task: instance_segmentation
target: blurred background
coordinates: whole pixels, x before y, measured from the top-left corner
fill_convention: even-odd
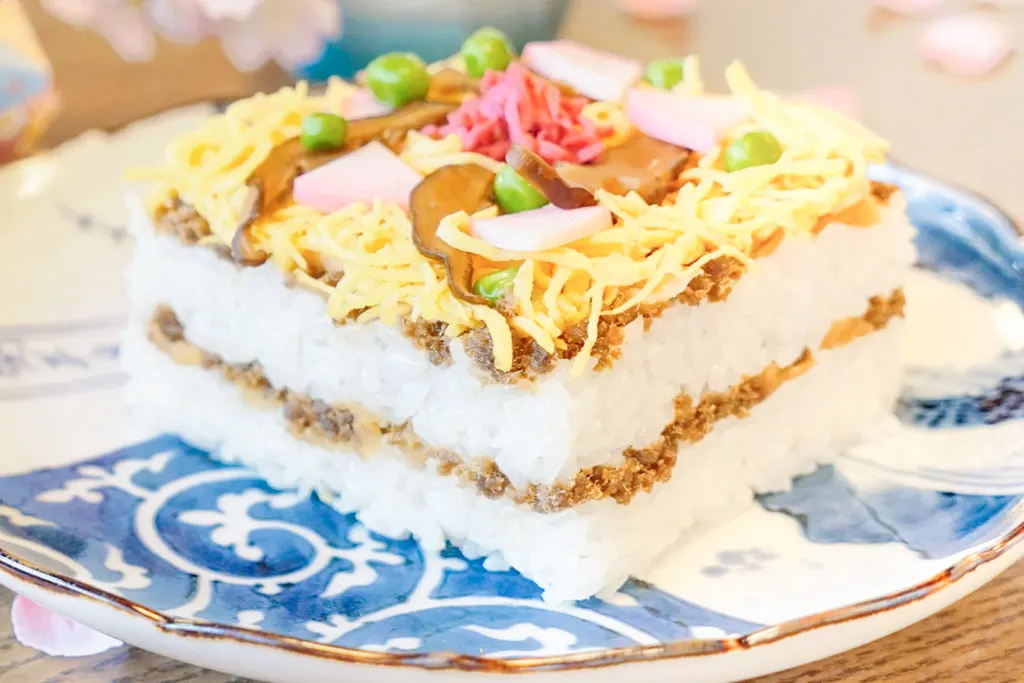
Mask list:
[[[485,23],[500,26],[518,43],[560,35],[640,58],[700,53],[706,82],[721,88],[723,67],[734,58],[742,59],[760,85],[780,90],[843,84],[860,96],[864,121],[892,141],[894,158],[968,187],[995,200],[1015,216],[1024,216],[1021,164],[1024,153],[1024,62],[1015,53],[1024,43],[1024,4],[1018,0],[971,2],[959,0],[575,0],[204,0],[229,20],[252,16],[246,31],[218,32],[187,45],[141,35],[129,15],[96,17],[96,7],[112,4],[138,8],[140,4],[103,0],[21,0],[23,8],[52,67],[61,105],[38,144],[53,145],[91,127],[110,129],[170,107],[208,99],[231,99],[279,86],[297,77],[323,78],[332,73],[349,75],[377,53],[400,47],[415,50],[429,60],[454,52],[470,29]],[[940,68],[922,54],[923,34],[938,21],[966,10],[999,28],[1002,48],[995,67],[971,76]],[[156,1],[164,34],[186,42],[205,31],[185,9],[197,0]],[[965,38],[967,52],[984,52],[986,35]]]

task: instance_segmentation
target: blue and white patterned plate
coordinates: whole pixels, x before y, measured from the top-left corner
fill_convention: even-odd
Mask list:
[[[141,433],[121,415],[116,345],[125,307],[121,272],[131,247],[123,229],[121,168],[157,157],[171,133],[191,127],[208,110],[196,107],[145,121],[114,135],[90,134],[50,154],[0,170],[0,261],[0,404],[0,583],[131,644],[228,672],[272,681],[412,680],[536,672],[565,679],[585,669],[589,680],[619,680],[623,673],[648,680],[733,681],[811,661],[886,635],[942,608],[991,579],[1024,552],[1024,250],[1009,218],[981,199],[893,165],[878,169],[879,177],[903,185],[918,232],[922,271],[908,286],[909,357],[914,365],[892,422],[833,466],[804,477],[787,493],[764,496],[734,519],[680,547],[651,573],[628,582],[617,594],[561,607],[542,603],[536,586],[516,574],[450,550],[426,553],[413,540],[381,537],[315,499],[270,489],[244,470],[219,465],[171,435]]]

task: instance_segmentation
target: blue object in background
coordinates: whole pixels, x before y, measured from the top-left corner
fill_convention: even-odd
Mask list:
[[[467,36],[481,26],[492,26],[503,31],[520,52],[527,42],[554,39],[557,35],[568,6],[568,0],[518,0],[514,2],[498,2],[483,0],[340,0],[343,13],[343,32],[340,38],[327,46],[319,61],[297,70],[296,76],[313,81],[323,81],[333,75],[350,78],[378,55],[393,51],[413,51],[428,62],[440,60],[456,53]]]
[[[0,44],[0,110],[6,109],[25,102],[41,93],[46,87],[48,83],[48,76],[45,65],[34,62],[8,45]]]

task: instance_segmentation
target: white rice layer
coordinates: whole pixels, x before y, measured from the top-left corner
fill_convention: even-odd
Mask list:
[[[558,601],[583,598],[619,585],[628,575],[642,573],[685,532],[743,508],[755,492],[789,488],[792,477],[830,460],[889,412],[900,385],[899,358],[902,321],[894,319],[887,328],[839,349],[816,354],[817,363],[801,376],[785,384],[746,418],[721,421],[708,437],[682,451],[671,480],[635,497],[628,506],[609,500],[594,501],[554,514],[538,513],[504,499],[489,499],[451,478],[417,467],[390,447],[371,459],[303,443],[289,435],[280,409],[260,408],[244,403],[237,389],[216,373],[192,366],[180,366],[148,343],[139,325],[128,331],[123,348],[123,362],[131,377],[126,399],[138,417],[155,430],[180,433],[186,440],[213,451],[215,457],[252,467],[275,487],[334,492],[340,509],[357,511],[361,522],[377,532],[394,536],[411,531],[428,548],[440,548],[446,537],[483,553],[500,553],[506,562],[544,588],[546,599]]]
[[[136,205],[132,225],[138,249],[128,278],[136,323],[150,317],[157,304],[169,304],[182,322],[188,340],[234,364],[258,361],[272,384],[333,403],[358,403],[390,423],[410,422],[413,430],[426,444],[455,451],[465,459],[491,457],[516,486],[531,482],[551,484],[591,465],[618,463],[625,448],[650,444],[673,415],[673,398],[683,390],[691,395],[735,385],[743,375],[757,373],[771,362],[791,363],[806,346],[815,347],[835,320],[864,314],[870,296],[887,295],[902,284],[913,259],[911,230],[897,197],[884,212],[884,224],[868,229],[831,225],[818,238],[786,238],[774,254],[757,261],[757,270],[743,276],[726,302],[669,308],[644,334],[640,320],[627,329],[627,341],[612,369],[570,378],[567,363],[534,382],[512,387],[481,381],[459,343],[452,343],[454,365],[439,368],[398,331],[381,323],[335,325],[329,318],[321,295],[287,285],[275,265],[241,269],[206,248],[182,245],[173,237],[155,235],[148,217]]]

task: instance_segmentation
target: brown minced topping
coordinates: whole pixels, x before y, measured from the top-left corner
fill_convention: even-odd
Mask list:
[[[694,306],[706,301],[717,302],[724,301],[745,269],[742,263],[733,257],[722,257],[706,263],[701,274],[696,276],[682,293],[675,297],[655,304],[643,304],[613,316],[603,316],[599,319],[597,339],[590,355],[597,361],[596,369],[609,369],[620,356],[625,335],[624,328],[642,317],[645,330],[649,329],[652,321],[677,302]],[[582,321],[564,332],[565,347],[556,349],[557,356],[549,355],[530,337],[513,332],[512,368],[505,373],[493,367],[491,339],[486,327],[467,332],[462,338],[465,350],[475,367],[496,382],[510,383],[520,380],[530,380],[554,368],[556,361],[574,358],[582,349],[586,340],[586,321]],[[611,308],[621,304],[626,298],[620,293],[620,298],[610,303]]]
[[[184,244],[194,244],[212,234],[208,222],[190,205],[184,202],[175,194],[157,209],[155,218],[157,230],[174,234]]]
[[[747,418],[751,409],[771,396],[781,385],[804,374],[814,363],[813,351],[808,347],[797,360],[785,367],[772,363],[757,375],[749,376],[723,392],[706,392],[697,400],[684,393],[676,397],[674,416],[654,442],[643,448],[627,448],[622,464],[595,466],[579,471],[571,481],[549,485],[530,484],[516,489],[493,460],[481,458],[468,462],[450,450],[432,448],[423,443],[407,424],[387,424],[357,404],[334,405],[270,385],[258,363],[230,364],[187,341],[182,326],[170,308],[160,306],[152,318],[147,332],[152,343],[178,363],[218,371],[229,381],[236,385],[247,399],[265,407],[281,406],[291,435],[320,446],[351,449],[365,456],[372,455],[384,441],[401,450],[411,462],[422,465],[432,461],[440,475],[455,476],[487,497],[507,497],[540,513],[550,513],[608,497],[627,505],[635,495],[671,478],[680,444],[698,442],[711,432],[716,422],[730,417]],[[837,321],[821,343],[823,349],[837,348],[886,326],[892,318],[902,316],[905,299],[901,289],[888,296],[874,296],[864,316]]]
[[[862,317],[851,317],[834,323],[821,343],[821,348],[826,350],[841,347],[860,337],[882,328],[894,317],[903,317],[906,300],[902,289],[897,289],[890,297],[879,296],[871,297],[868,310]]]
[[[154,313],[147,330],[149,340],[159,349],[167,354],[176,362],[183,365],[196,365],[208,370],[217,370],[230,382],[240,389],[249,401],[262,407],[281,405],[292,436],[329,448],[343,444],[362,454],[372,454],[379,446],[383,431],[375,417],[361,407],[332,405],[289,390],[274,388],[267,379],[259,363],[229,364],[218,356],[204,351],[185,339],[183,327],[170,307],[161,306]]]
[[[871,195],[881,204],[886,206],[892,196],[900,190],[897,185],[876,181],[871,181]]]
[[[579,471],[571,483],[548,486],[531,485],[514,495],[515,501],[543,511],[554,511],[574,506],[587,501],[609,497],[625,505],[640,491],[650,491],[655,483],[668,481],[676,462],[678,447],[683,443],[695,443],[710,433],[715,423],[728,417],[745,418],[751,409],[768,398],[783,384],[804,374],[815,363],[811,348],[807,348],[795,362],[785,367],[772,363],[759,374],[747,377],[724,392],[705,392],[696,403],[690,395],[682,394],[676,397],[674,418],[663,430],[657,441],[641,449],[629,448],[624,452],[625,462],[616,466],[601,465]],[[838,321],[825,337],[822,348],[828,349],[846,345],[858,338],[885,327],[893,317],[902,316],[905,299],[901,288],[888,297],[878,296],[872,298],[868,309],[862,317]],[[482,491],[497,489],[495,482],[485,480],[477,484]],[[850,321],[865,323],[857,326],[849,325]]]
[[[609,369],[620,356],[625,326],[642,317],[646,328],[670,306],[679,303],[697,305],[705,301],[723,302],[746,268],[733,257],[722,257],[705,265],[702,273],[693,279],[685,291],[673,299],[653,304],[644,304],[615,316],[604,316],[600,319],[596,342],[592,352],[598,370]],[[483,376],[500,383],[530,381],[554,369],[557,361],[574,358],[582,348],[586,338],[586,325],[585,320],[564,333],[564,345],[556,349],[556,354],[548,354],[530,337],[512,328],[513,340],[512,368],[507,372],[494,368],[491,336],[486,326],[465,332],[460,338],[467,355]],[[174,195],[156,214],[157,230],[176,235],[184,244],[193,244],[211,234],[207,222],[190,206]],[[416,347],[426,351],[431,362],[443,366],[451,363],[450,338],[445,335],[446,323],[404,320],[400,328]],[[871,182],[871,193],[874,200],[861,202],[838,214],[823,217],[816,233],[833,221],[868,226],[877,222],[878,214],[876,202],[884,206],[899,188],[885,183]],[[755,240],[752,258],[768,257],[783,240],[782,230],[777,230]]]

